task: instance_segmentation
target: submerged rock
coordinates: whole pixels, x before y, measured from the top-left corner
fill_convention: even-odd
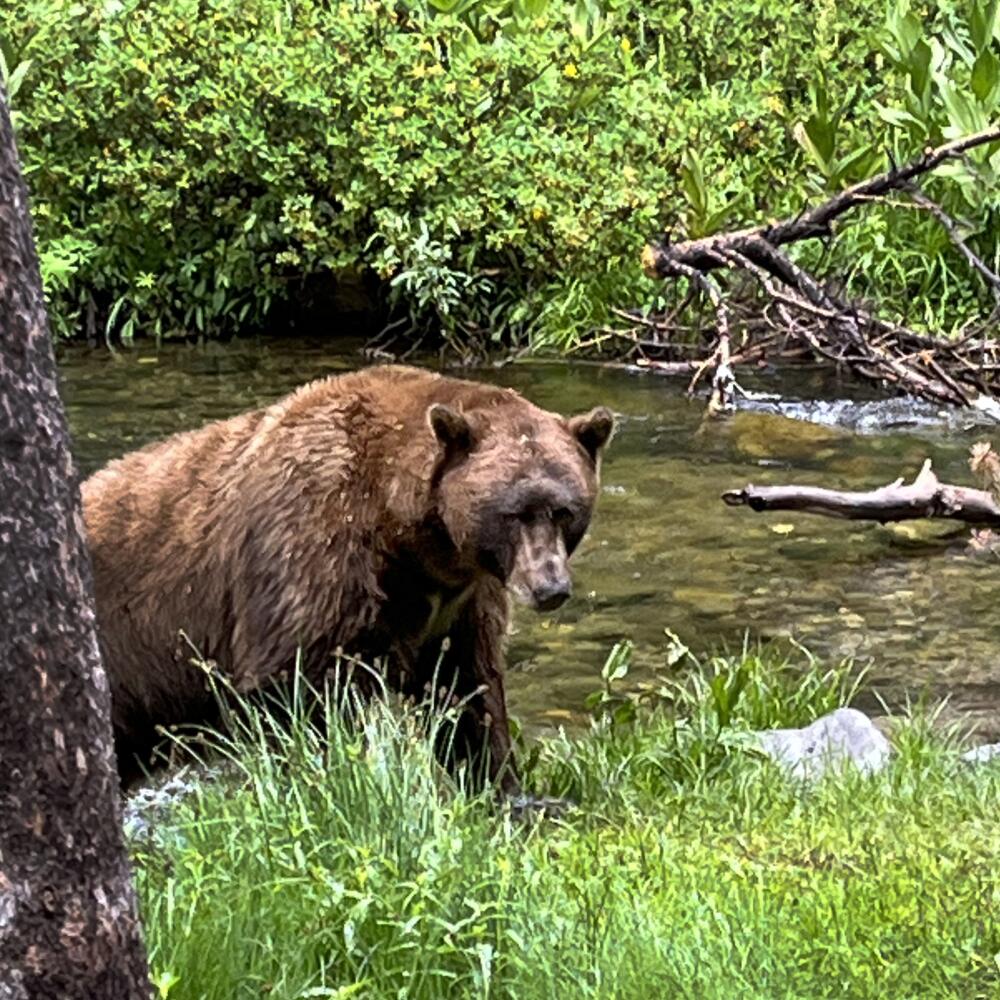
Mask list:
[[[794,777],[806,779],[818,778],[831,768],[836,769],[849,763],[865,774],[876,774],[888,763],[892,751],[890,744],[870,719],[861,711],[849,708],[840,708],[799,729],[776,729],[763,731],[757,734],[761,749]]]

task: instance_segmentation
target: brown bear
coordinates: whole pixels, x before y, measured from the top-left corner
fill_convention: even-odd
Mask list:
[[[604,407],[567,419],[538,408],[513,391],[406,367],[384,366],[315,381],[268,407],[171,437],[112,462],[83,483],[85,520],[93,563],[100,643],[112,690],[115,739],[120,773],[126,785],[144,772],[161,726],[213,720],[216,704],[181,632],[242,691],[257,690],[299,661],[314,683],[341,661],[340,652],[382,665],[389,688],[422,699],[435,677],[466,705],[454,735],[453,755],[483,759],[487,775],[505,791],[517,791],[505,703],[502,649],[508,622],[507,592],[540,610],[556,609],[571,594],[567,560],[588,528],[597,489],[600,454],[613,429],[613,417]]]

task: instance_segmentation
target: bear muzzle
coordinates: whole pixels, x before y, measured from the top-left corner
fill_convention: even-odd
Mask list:
[[[538,611],[552,611],[562,606],[571,595],[572,587],[566,548],[561,533],[551,520],[539,519],[530,524],[521,525],[513,572],[508,582],[509,589],[517,599]]]
[[[531,603],[536,610],[545,612],[556,610],[566,602],[572,593],[572,586],[568,575],[561,577],[557,577],[546,581],[531,591]]]

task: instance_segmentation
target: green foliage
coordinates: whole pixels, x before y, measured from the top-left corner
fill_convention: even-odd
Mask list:
[[[654,681],[631,685],[628,678],[633,647],[627,640],[614,645],[601,671],[602,687],[586,698],[585,705],[597,724],[634,725],[647,711],[670,710],[687,722],[705,709],[709,712],[708,720],[718,731],[735,726],[758,729],[787,724],[801,725],[838,707],[850,705],[864,677],[847,661],[832,669],[822,670],[809,652],[796,643],[751,644],[747,638],[739,655],[719,654],[700,662],[677,635],[666,629],[667,642],[662,661],[653,667],[657,675]]]
[[[94,321],[98,333],[216,334],[264,323],[273,304],[294,299],[307,275],[378,273],[393,304],[417,329],[440,328],[454,341],[526,338],[543,347],[568,343],[607,318],[609,305],[633,305],[656,294],[639,272],[638,252],[649,234],[685,226],[693,233],[728,220],[796,208],[788,182],[800,165],[790,127],[810,79],[825,65],[831,78],[860,76],[866,95],[879,85],[863,67],[870,5],[796,2],[778,12],[763,0],[710,0],[694,15],[683,5],[654,7],[629,0],[443,0],[405,3],[255,0],[236,6],[222,0],[15,0],[0,11],[0,37],[22,71],[17,98],[19,125],[55,326],[67,333]]]
[[[251,705],[232,738],[220,742],[230,769],[178,804],[133,848],[154,982],[169,1000],[332,997],[706,998],[967,997],[997,995],[1000,935],[991,916],[1000,900],[1000,842],[995,821],[1000,781],[996,768],[958,769],[951,740],[934,735],[925,716],[898,720],[896,761],[883,776],[834,775],[805,790],[738,740],[740,727],[762,720],[791,725],[844,691],[842,675],[806,664],[798,686],[789,673],[772,684],[757,659],[779,664],[771,653],[720,658],[668,713],[647,714],[643,726],[599,727],[583,737],[545,737],[527,778],[537,792],[560,793],[566,774],[578,774],[578,807],[562,821],[514,821],[489,795],[471,796],[439,771],[430,748],[437,723],[413,709],[391,711],[379,702],[317,722],[296,693],[277,712]],[[729,743],[724,762],[676,736],[705,726]],[[711,693],[722,675],[729,695]]]
[[[646,238],[665,231],[690,237],[785,214],[884,165],[887,145],[900,161],[938,139],[980,127],[995,116],[1000,93],[995,3],[892,4],[887,18],[862,1],[776,4],[769,0],[650,6],[634,0],[349,0],[252,0],[236,7],[224,0],[16,0],[0,9],[0,68],[12,87],[55,328],[64,333],[219,334],[265,324],[274,305],[295,301],[309,276],[381,276],[383,303],[416,334],[433,329],[459,349],[528,340],[537,348],[571,346],[608,320],[610,307],[656,303],[658,292],[641,275],[637,256]],[[901,308],[915,302],[930,323],[958,324],[982,303],[981,288],[926,214],[911,209],[851,224],[834,245],[831,269],[856,268],[851,288]],[[996,259],[996,149],[950,164],[931,192],[966,223],[970,242],[987,261]]]
[[[586,752],[569,752],[566,744],[553,740],[535,754],[554,793],[589,802],[609,795],[608,790],[590,787],[592,776],[610,768],[609,759],[618,758],[617,767],[629,768],[628,784],[648,789],[655,798],[717,778],[733,767],[742,767],[752,731],[781,726],[800,726],[853,701],[863,678],[849,662],[824,670],[806,650],[796,644],[745,644],[739,654],[719,654],[700,661],[677,635],[667,630],[665,652],[652,681],[634,682],[629,678],[631,644],[624,642],[614,645],[601,672],[602,686],[585,700],[600,739],[585,745],[604,761],[595,769]],[[645,731],[655,718],[661,735],[658,747],[635,751],[646,744]]]
[[[918,158],[926,148],[994,126],[1000,118],[1000,23],[995,0],[972,0],[968,3],[911,4],[908,0],[896,0],[889,6],[885,29],[873,37],[892,85],[872,106],[890,133],[874,142],[840,141],[837,133],[844,107],[854,99],[851,94],[835,108],[821,85],[813,89],[811,115],[796,133],[829,187],[836,187],[887,166],[886,146],[896,164]],[[868,212],[846,227],[834,244],[825,269],[848,276],[848,288],[919,326],[934,331],[959,331],[991,310],[989,290],[961,258],[937,219],[900,196],[892,205]],[[962,240],[992,269],[1000,269],[1000,144],[992,144],[947,163],[919,184],[957,223]],[[819,255],[815,249],[805,253],[813,262]]]
[[[16,63],[11,56],[9,48],[0,42],[0,81],[8,98],[13,102],[19,90],[24,78],[31,65],[31,59],[26,59]]]
[[[867,177],[882,161],[881,151],[867,143],[840,155],[843,144],[840,140],[841,127],[856,101],[857,88],[851,87],[834,107],[825,74],[821,73],[809,85],[809,114],[803,121],[797,122],[793,131],[796,140],[804,149],[822,176],[825,190],[833,192]]]

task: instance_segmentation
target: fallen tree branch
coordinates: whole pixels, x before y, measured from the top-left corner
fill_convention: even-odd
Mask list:
[[[902,478],[875,490],[863,492],[841,491],[816,487],[789,485],[759,487],[749,484],[742,489],[723,492],[722,499],[729,506],[748,506],[755,511],[795,511],[854,520],[870,520],[882,523],[925,518],[946,518],[970,524],[1000,527],[1000,508],[989,491],[941,483],[933,471],[928,458],[912,484],[904,485]]]
[[[714,365],[715,369],[712,380],[712,388],[708,411],[710,415],[718,415],[732,410],[734,406],[733,396],[735,385],[730,359],[730,331],[727,305],[721,291],[712,278],[683,263],[678,263],[673,266],[677,274],[687,277],[693,286],[698,287],[707,295],[715,311],[718,337],[714,353],[696,370],[689,387],[689,393],[693,391],[703,372]]]
[[[1000,141],[1000,125],[928,150],[911,164],[893,168],[843,191],[820,205],[785,221],[673,244],[652,242],[643,249],[643,266],[650,278],[688,278],[688,297],[695,288],[706,293],[716,317],[716,342],[689,385],[691,392],[704,373],[713,370],[710,412],[730,410],[736,389],[729,358],[731,338],[728,310],[720,284],[709,272],[722,269],[751,275],[767,301],[776,305],[784,330],[809,347],[816,355],[847,366],[870,381],[940,403],[977,407],[1000,416],[1000,407],[989,395],[1000,395],[998,380],[985,377],[986,366],[995,361],[984,331],[976,360],[959,350],[964,345],[938,340],[877,316],[860,304],[849,302],[796,263],[780,248],[788,243],[831,235],[833,222],[850,209],[879,200],[892,191],[902,191],[941,224],[964,257],[1000,303],[1000,278],[963,243],[956,222],[917,188],[914,179],[979,146]],[[657,331],[657,321],[646,323]]]
[[[879,198],[892,191],[905,189],[914,178],[932,171],[945,162],[958,157],[976,147],[1000,140],[1000,125],[925,151],[922,157],[905,166],[896,167],[846,189],[822,204],[791,219],[730,233],[724,233],[672,245],[657,243],[648,244],[643,250],[642,261],[646,274],[654,279],[677,276],[676,265],[685,265],[703,273],[726,266],[719,250],[734,250],[767,269],[771,261],[767,250],[805,239],[832,236],[831,224],[840,216],[857,206]]]

